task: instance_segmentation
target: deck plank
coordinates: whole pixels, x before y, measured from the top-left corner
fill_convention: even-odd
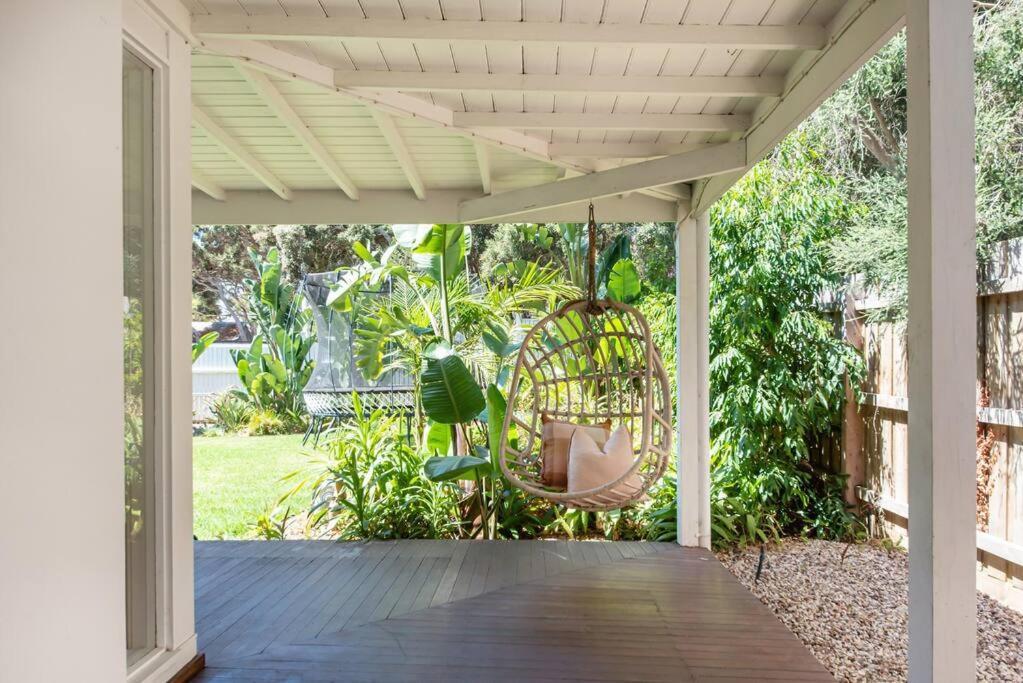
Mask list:
[[[196,543],[196,577],[199,636],[209,666],[197,681],[417,681],[625,681],[833,680],[800,642],[707,551],[649,542],[553,541],[417,541],[338,543],[323,541]]]

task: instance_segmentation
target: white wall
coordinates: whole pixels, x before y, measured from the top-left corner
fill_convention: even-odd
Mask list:
[[[35,0],[4,3],[0,36],[0,274],[0,519],[0,681],[117,681],[125,678],[121,304],[121,0]],[[73,335],[75,351],[69,352],[67,334]],[[43,355],[46,364],[26,362]]]

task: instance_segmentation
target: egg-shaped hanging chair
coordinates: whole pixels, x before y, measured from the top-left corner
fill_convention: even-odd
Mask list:
[[[664,472],[671,452],[672,408],[668,379],[645,317],[634,307],[611,299],[595,298],[596,225],[591,204],[589,222],[588,298],[568,302],[530,328],[520,347],[511,380],[498,457],[501,470],[511,483],[530,494],[567,507],[592,511],[618,509],[640,501]]]

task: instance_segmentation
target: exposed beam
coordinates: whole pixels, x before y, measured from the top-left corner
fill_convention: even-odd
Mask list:
[[[197,36],[285,41],[347,40],[351,39],[459,42],[567,43],[630,47],[640,44],[650,48],[705,47],[722,47],[738,49],[784,50],[821,49],[827,36],[821,26],[785,26],[642,24],[594,24],[588,23],[431,20],[423,19],[357,19],[349,17],[288,17],[276,15],[218,15],[193,16],[192,29]]]
[[[218,184],[209,178],[197,168],[192,168],[192,186],[200,190],[213,199],[223,202],[226,198],[225,190]]]
[[[453,124],[461,128],[562,129],[652,130],[669,130],[719,132],[743,132],[749,127],[750,117],[743,115],[668,114],[615,114],[558,112],[554,113],[484,112],[453,112]]]
[[[608,196],[625,194],[636,191],[680,182],[684,182],[728,172],[744,167],[747,163],[745,141],[737,141],[681,154],[633,164],[538,186],[511,191],[464,202],[459,213],[460,223],[484,222],[516,214]]]
[[[217,201],[195,191],[192,198],[192,221],[198,224],[306,224],[335,223],[342,219],[354,223],[458,223],[459,206],[462,201],[483,196],[478,188],[455,190],[432,189],[422,201],[404,189],[378,191],[363,188],[359,201],[352,201],[336,190],[294,191],[292,202],[281,202],[271,191],[229,191],[225,202]],[[594,201],[598,216],[609,222],[625,222],[642,221],[661,222],[675,220],[676,203],[634,193],[627,198],[608,197]],[[584,222],[586,217],[586,203],[580,203],[523,214],[515,219],[533,222]]]
[[[904,0],[884,0],[863,6],[857,3],[847,3],[833,22],[830,30],[829,47],[824,51],[806,54],[790,69],[783,98],[763,102],[753,115],[753,123],[747,136],[750,165],[762,159],[790,132],[809,115],[904,25],[905,5]],[[706,210],[742,176],[744,169],[732,174],[722,175],[702,184],[693,200],[693,211],[698,213]]]
[[[196,49],[200,52],[215,55],[250,66],[261,71],[291,79],[296,79],[393,115],[415,119],[429,125],[446,129],[455,134],[478,140],[492,147],[501,148],[538,160],[552,162],[547,150],[547,141],[515,131],[492,129],[468,130],[453,125],[453,111],[412,96],[394,92],[374,93],[356,89],[342,88],[335,85],[333,69],[264,44],[251,41],[204,40]],[[590,170],[587,166],[568,162],[553,162],[560,166],[586,172]]]
[[[301,144],[331,179],[348,196],[353,199],[358,199],[358,189],[353,181],[340,167],[334,158],[319,141],[292,107],[263,72],[246,67],[239,67],[239,71],[254,89],[259,97],[290,130],[297,137]]]
[[[393,119],[387,114],[374,109],[372,113],[377,125],[388,144],[416,197],[421,200],[425,198],[425,189],[423,181],[405,142]]]
[[[492,176],[489,149],[485,146],[474,140],[473,144],[481,181],[481,186],[485,195],[490,195],[492,192]]]
[[[575,143],[563,143],[555,142],[549,144],[548,149],[553,158],[606,159],[647,158],[677,154],[710,146],[714,143],[663,143],[659,142],[649,143],[636,142],[614,143],[591,142]]]
[[[192,108],[192,115],[193,123],[203,130],[206,134],[220,145],[224,150],[271,190],[281,198],[287,200],[291,199],[291,193],[290,189],[253,157],[251,153],[217,124],[201,109],[193,103]]]
[[[473,141],[477,141],[493,149],[503,149],[521,156],[552,164],[566,172],[589,173],[594,170],[592,164],[551,157],[545,140],[508,129],[464,129],[453,125],[453,111],[415,97],[397,92],[375,93],[337,87],[333,81],[333,69],[259,42],[206,39],[193,47],[196,52],[213,55],[260,70],[266,73],[300,81],[364,104],[368,107],[406,118],[413,118],[428,125],[444,129]],[[656,189],[641,191],[655,198],[668,199],[672,197]]]
[[[735,96],[780,96],[783,85],[782,78],[773,77],[705,76],[615,76],[593,75],[420,72],[366,70],[362,71],[336,71],[334,80],[338,87],[374,90],[484,92],[503,91],[559,93],[621,93],[655,95]]]

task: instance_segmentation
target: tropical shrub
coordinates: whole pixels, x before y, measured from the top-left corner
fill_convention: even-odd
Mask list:
[[[674,294],[676,280],[675,223],[645,223],[636,227],[632,240],[633,257],[643,284],[652,291]]]
[[[231,352],[242,388],[236,394],[246,400],[259,415],[256,426],[263,433],[276,428],[268,413],[276,413],[282,428],[301,429],[304,411],[302,391],[313,370],[314,362],[310,357],[310,350],[315,341],[311,311],[302,309],[301,299],[294,286],[282,281],[280,258],[276,249],[271,249],[264,259],[252,251],[250,255],[258,276],[245,282],[249,292],[249,313],[257,331],[248,349]]]
[[[840,496],[837,486],[815,486],[815,474],[809,463],[809,443],[832,431],[838,422],[847,374],[856,386],[863,374],[862,362],[855,349],[834,335],[834,323],[821,312],[819,294],[839,287],[841,281],[829,268],[827,245],[844,231],[855,213],[837,181],[824,170],[822,158],[798,139],[790,139],[772,158],[755,166],[712,210],[710,356],[712,465],[714,472],[714,506],[722,523],[716,533],[749,541],[776,533],[816,533],[839,537],[847,531],[832,512]],[[832,497],[831,508],[824,508],[814,499],[821,495]],[[826,524],[815,516],[827,512]]]
[[[247,426],[252,415],[253,410],[248,402],[234,391],[228,391],[218,395],[211,405],[211,412],[217,425],[227,433],[239,432]]]
[[[307,472],[292,473],[288,478],[297,481],[291,493],[307,487],[313,490],[313,505],[309,513],[309,526],[326,534],[346,539],[385,538],[442,538],[454,536],[458,530],[456,506],[459,492],[454,484],[434,484],[423,475],[424,456],[420,455],[400,433],[399,417],[386,415],[382,410],[366,412],[357,394],[353,394],[354,416],[331,433],[325,452],[317,453]]]

